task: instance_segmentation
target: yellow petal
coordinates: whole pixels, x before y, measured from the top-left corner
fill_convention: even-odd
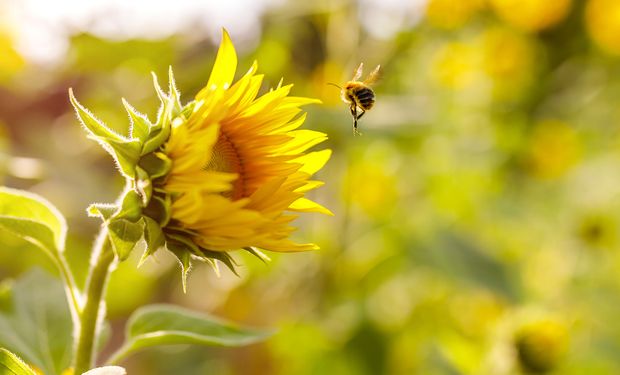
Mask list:
[[[299,198],[289,206],[289,210],[293,211],[302,212],[316,212],[325,214],[331,216],[335,215],[328,209],[321,205],[306,198]]]
[[[198,95],[197,98],[201,98],[205,94],[204,90],[210,91],[214,91],[217,89],[227,89],[231,84],[234,78],[237,64],[237,57],[234,46],[227,31],[223,28],[221,42],[211,74],[206,86]]]
[[[299,170],[300,172],[304,172],[312,175],[322,168],[326,164],[329,159],[331,155],[331,149],[326,149],[320,151],[312,152],[300,157],[293,160],[293,162],[302,164],[302,166]]]

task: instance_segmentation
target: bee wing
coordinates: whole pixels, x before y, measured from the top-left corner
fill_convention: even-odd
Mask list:
[[[357,81],[361,78],[363,70],[363,62],[362,62],[355,71],[354,75],[352,79],[352,81]]]
[[[367,77],[363,82],[364,84],[369,85],[370,85],[377,81],[381,76],[381,67],[382,66],[378,65],[377,66]]]

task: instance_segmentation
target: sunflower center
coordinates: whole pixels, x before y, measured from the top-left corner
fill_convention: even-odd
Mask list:
[[[244,196],[244,174],[243,161],[239,152],[232,140],[226,135],[224,131],[220,130],[218,139],[213,148],[211,158],[206,168],[208,170],[231,173],[235,173],[239,176],[233,183],[233,188],[231,191],[223,193],[223,195],[234,200],[238,199]]]

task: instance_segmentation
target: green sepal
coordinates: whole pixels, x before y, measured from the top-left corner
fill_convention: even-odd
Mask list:
[[[145,155],[155,151],[168,140],[171,130],[170,119],[166,124],[165,120],[161,120],[161,126],[157,130],[157,123],[154,129],[148,140],[144,144],[141,155]],[[171,117],[169,115],[165,115],[166,119]],[[164,112],[168,112],[167,108]]]
[[[168,73],[169,85],[169,89],[168,96],[170,100],[171,108],[171,113],[173,117],[177,117],[182,110],[182,106],[180,102],[180,94],[176,86],[176,83],[174,78],[173,71],[171,66],[169,66]]]
[[[235,267],[239,266],[238,265],[232,256],[228,252],[222,251],[214,251],[201,248],[201,254],[202,252],[201,258],[212,259],[217,260],[221,262],[225,265],[237,276],[240,276],[237,272]]]
[[[258,249],[254,247],[244,247],[246,248],[242,248],[245,250],[256,257],[262,261],[266,264],[271,261],[271,258],[264,253]]]
[[[113,217],[115,213],[119,210],[119,206],[115,204],[105,203],[93,203],[88,206],[87,210],[88,216],[93,217],[100,217],[104,221],[106,221]]]
[[[144,216],[145,227],[144,236],[146,243],[146,248],[140,261],[139,266],[151,255],[158,251],[161,247],[165,246],[165,236],[159,224],[154,220],[147,216]]]
[[[142,199],[139,193],[132,189],[128,189],[125,193],[120,208],[114,215],[114,219],[125,219],[133,223],[138,222],[142,216]]]
[[[125,219],[112,219],[108,224],[108,234],[114,252],[121,261],[126,260],[134,249],[137,248],[144,237],[144,221],[132,222]]]
[[[148,174],[145,170],[138,166],[136,169],[136,179],[135,186],[139,193],[142,199],[142,206],[146,207],[150,201],[152,197],[153,189],[153,184]]]
[[[69,91],[70,100],[76,111],[76,113],[80,121],[89,134],[89,137],[97,141],[115,160],[122,174],[130,178],[134,177],[134,170],[140,155],[140,152],[142,147],[141,142],[137,139],[131,139],[123,136],[110,129],[80,104],[74,96],[71,88]]]
[[[150,179],[154,179],[166,176],[170,171],[172,167],[172,163],[171,159],[167,157],[164,153],[160,152],[153,152],[142,156],[138,164],[148,175]]]
[[[143,143],[147,140],[152,125],[146,116],[140,113],[123,98],[122,102],[125,107],[130,119],[130,134],[131,138],[138,139]]]
[[[69,92],[70,100],[75,110],[80,121],[92,136],[96,137],[97,139],[101,138],[105,140],[114,140],[121,141],[127,139],[106,126],[103,122],[98,119],[79,103],[75,97],[71,88],[70,87]]]
[[[144,144],[141,155],[146,155],[158,149],[169,137],[171,129],[171,123],[173,118],[173,114],[172,112],[175,106],[174,98],[164,93],[159,84],[156,76],[153,72],[153,83],[158,96],[162,104],[159,111],[156,121],[151,128],[151,131],[148,138]],[[175,95],[178,102],[178,95]]]
[[[147,207],[143,209],[143,214],[150,217],[156,221],[161,225],[159,226],[165,227],[169,222],[171,218],[171,207],[172,201],[169,195],[165,195],[163,198],[154,194]]]
[[[135,168],[139,159],[142,145],[140,141],[136,139],[132,140],[125,140],[121,141],[113,140],[107,140],[107,142],[112,149],[114,153],[110,152],[115,159],[120,169],[122,174],[130,178],[135,178]]]
[[[175,241],[166,241],[166,247],[168,251],[175,255],[180,264],[181,268],[182,285],[184,293],[186,293],[187,287],[187,276],[190,270],[192,265],[191,260],[192,251],[183,243]]]
[[[18,356],[4,348],[0,348],[0,374],[7,375],[37,375],[23,360],[21,360]]]

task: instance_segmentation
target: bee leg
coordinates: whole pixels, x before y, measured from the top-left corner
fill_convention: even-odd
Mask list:
[[[357,120],[361,118],[365,113],[365,110],[361,108],[360,107],[361,112],[360,114],[355,116],[354,127],[354,134],[357,135],[361,135],[362,133],[357,130]],[[356,115],[357,113],[357,108],[356,110]]]
[[[357,112],[357,107],[354,103],[350,106],[350,110],[354,120],[353,134],[355,135],[359,135],[360,134],[357,129],[357,119],[359,118]]]

